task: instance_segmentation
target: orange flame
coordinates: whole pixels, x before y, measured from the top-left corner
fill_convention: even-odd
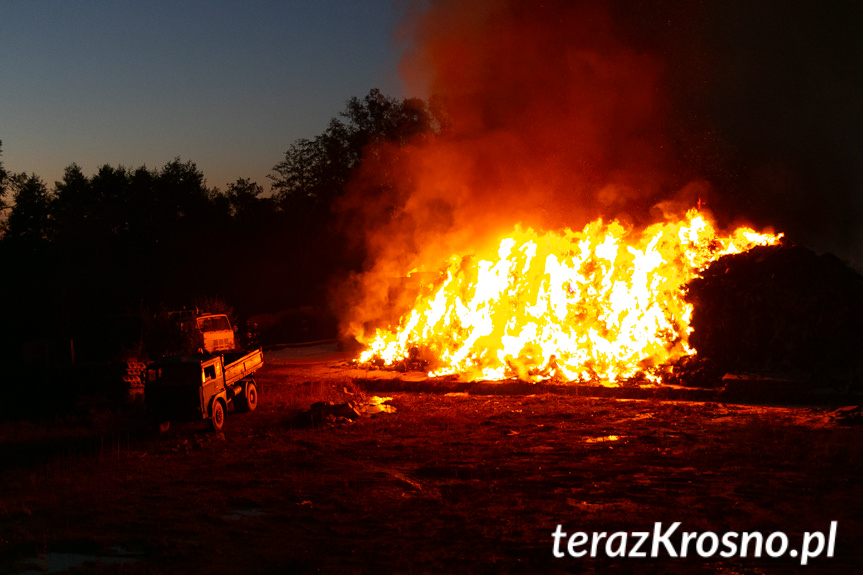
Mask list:
[[[377,361],[389,367],[418,353],[434,367],[431,377],[458,373],[468,379],[501,380],[514,377],[524,381],[599,381],[610,384],[637,377],[658,382],[661,366],[695,352],[688,344],[692,306],[681,297],[685,284],[718,257],[778,242],[782,235],[761,234],[743,227],[722,238],[700,212],[692,208],[681,221],[654,224],[637,234],[616,221],[606,223],[597,219],[579,232],[567,230],[542,234],[518,228],[499,243],[496,257],[488,255],[452,256],[441,271],[438,281],[428,284],[396,328],[378,330],[359,361]]]

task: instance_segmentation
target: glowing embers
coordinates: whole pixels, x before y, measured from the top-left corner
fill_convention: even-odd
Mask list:
[[[637,234],[616,222],[593,221],[580,232],[566,230],[538,235],[532,230],[517,230],[500,241],[496,254],[455,255],[441,268],[439,280],[426,287],[396,328],[378,331],[359,361],[387,366],[420,360],[431,368],[431,376],[459,374],[468,379],[500,380],[514,377],[524,381],[597,381],[610,384],[637,377],[657,382],[662,366],[695,352],[688,345],[692,307],[682,298],[682,287],[702,269],[722,255],[744,251],[756,246],[777,243],[780,237],[742,228],[727,237],[719,237],[711,225],[694,209],[680,221],[655,224]]]

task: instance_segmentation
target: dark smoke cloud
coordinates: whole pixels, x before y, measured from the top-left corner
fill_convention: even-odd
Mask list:
[[[417,50],[402,63],[407,80],[424,84],[430,93],[443,99],[453,131],[435,146],[461,158],[465,178],[458,202],[470,219],[486,213],[492,220],[501,215],[511,224],[513,219],[550,227],[575,226],[601,213],[612,215],[622,210],[637,212],[671,184],[673,157],[667,153],[661,127],[666,111],[658,92],[662,64],[649,53],[637,51],[620,42],[607,6],[570,2],[437,2],[416,26]],[[425,166],[427,173],[447,170],[440,162]]]
[[[712,0],[698,3],[670,2],[658,8],[651,3],[617,3],[613,17],[625,30],[630,43],[660,55],[665,65],[663,92],[673,110],[666,125],[667,134],[674,139],[678,157],[687,163],[689,173],[712,183],[711,208],[726,223],[740,217],[784,231],[792,240],[823,252],[832,252],[863,270],[863,87],[863,3],[843,0],[829,2]]]
[[[435,140],[399,150],[397,160],[370,163],[354,183],[347,205],[373,216],[380,198],[374,184],[381,164],[405,196],[390,223],[367,228],[370,251],[381,260],[404,259],[409,250],[432,245],[457,252],[519,223],[543,228],[578,227],[597,216],[624,217],[640,223],[649,220],[650,207],[692,179],[682,174],[662,128],[669,109],[660,89],[664,66],[656,55],[624,44],[609,7],[593,2],[560,2],[437,1],[412,24],[415,48],[401,65],[408,84],[425,89],[446,109],[448,130]],[[389,150],[376,150],[374,157],[386,156]]]
[[[379,175],[369,168],[353,185],[343,208],[364,210],[376,224],[362,230],[372,258],[369,272],[350,290],[366,303],[358,318],[364,322],[384,307],[392,280],[410,269],[495,240],[518,222],[540,228],[579,227],[595,217],[621,218],[638,225],[658,218],[657,204],[687,206],[704,199],[722,225],[745,221],[786,232],[792,240],[863,265],[861,177],[863,173],[863,34],[863,10],[855,2],[739,2],[735,0],[647,2],[615,1],[608,2],[487,0],[470,2],[438,0],[404,25],[415,46],[401,65],[408,86],[438,98],[446,108],[451,129],[439,138],[400,150],[382,164],[400,197],[385,196],[392,215],[384,220],[372,216],[380,206]]]

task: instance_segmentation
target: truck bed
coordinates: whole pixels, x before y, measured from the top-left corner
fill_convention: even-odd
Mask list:
[[[258,349],[251,352],[232,352],[223,354],[225,384],[230,385],[238,381],[251,375],[263,365],[263,356],[262,349]]]

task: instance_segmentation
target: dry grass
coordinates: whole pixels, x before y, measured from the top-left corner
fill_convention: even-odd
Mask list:
[[[260,374],[261,405],[255,414],[228,414],[224,435],[207,432],[203,423],[176,425],[164,436],[124,434],[120,425],[111,440],[85,451],[69,448],[0,468],[0,572],[11,572],[34,553],[70,550],[110,556],[116,546],[136,553],[134,563],[83,567],[80,572],[158,573],[163,572],[348,572],[352,573],[409,572],[760,573],[846,573],[860,565],[859,535],[863,530],[858,478],[863,470],[861,428],[833,426],[820,410],[768,408],[650,400],[627,401],[554,395],[492,396],[394,393],[396,413],[365,417],[348,426],[294,429],[292,416],[319,401],[343,402],[365,395],[349,378],[311,376],[304,371],[273,367]],[[688,529],[779,529],[789,532],[824,529],[831,519],[841,521],[837,557],[806,569],[784,561],[552,561],[550,534],[557,523],[586,530],[636,529],[669,520],[683,521]],[[32,437],[48,437],[48,428],[28,431]]]
[[[344,403],[350,401],[363,400],[366,396],[365,392],[349,377],[305,380],[291,385],[269,385],[265,383],[267,402],[282,409],[287,413],[294,413],[307,409],[314,403],[323,402]]]

